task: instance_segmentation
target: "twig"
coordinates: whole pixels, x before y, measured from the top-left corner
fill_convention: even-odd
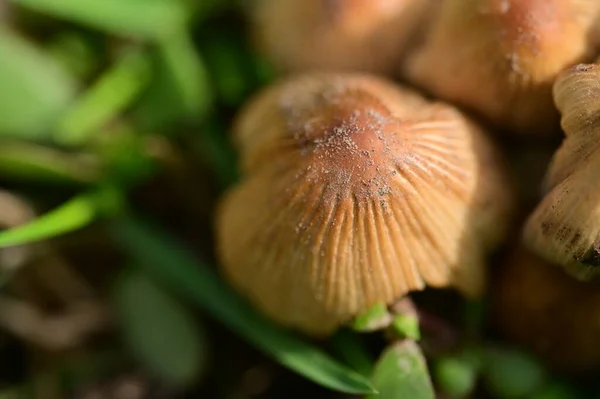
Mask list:
[[[107,310],[102,306],[93,302],[84,302],[73,305],[61,315],[55,316],[50,316],[42,312],[37,308],[25,302],[6,296],[0,296],[0,325],[17,336],[50,351],[60,351],[72,348],[81,344],[90,333],[100,330],[107,326],[109,319]]]

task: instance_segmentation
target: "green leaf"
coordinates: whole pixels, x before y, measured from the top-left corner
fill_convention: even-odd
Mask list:
[[[116,240],[127,249],[136,262],[162,281],[171,285],[182,295],[201,307],[277,361],[307,378],[325,387],[342,392],[354,394],[365,394],[375,392],[366,378],[335,361],[316,348],[277,327],[260,315],[244,301],[234,293],[202,263],[198,262],[192,254],[167,236],[138,222],[122,219],[115,222],[113,230]]]
[[[13,178],[46,183],[90,183],[98,180],[101,174],[100,167],[96,159],[80,154],[71,154],[37,144],[18,140],[0,139],[0,178]]]
[[[119,199],[118,194],[111,189],[107,188],[89,193],[83,194],[72,199],[62,205],[26,224],[0,232],[0,248],[30,243],[46,239],[77,230],[87,225],[105,212],[112,212],[119,207],[118,203]]]
[[[484,381],[489,390],[495,394],[498,398],[506,399],[530,397],[544,384],[546,377],[546,372],[542,365],[531,355],[522,351],[511,348],[498,346],[492,347],[486,349],[483,370]]]
[[[435,378],[440,389],[451,398],[464,398],[471,394],[475,387],[478,376],[478,371],[476,366],[470,359],[460,356],[446,356],[436,360],[435,367]]]
[[[186,10],[180,2],[168,0],[37,0],[11,0],[12,2],[34,11],[79,23],[114,34],[156,40],[168,37],[174,32],[179,30],[186,22]]]
[[[411,340],[403,340],[394,344],[384,351],[376,365],[373,377],[373,382],[379,393],[378,399],[435,399],[435,394],[428,371],[425,359],[417,343]],[[375,396],[370,396],[369,399],[375,398]]]
[[[206,369],[208,348],[204,334],[188,310],[174,299],[146,275],[136,270],[128,270],[121,275],[114,288],[114,300],[120,321],[127,343],[142,364],[170,385],[181,387],[189,386],[202,376]]]
[[[334,350],[345,362],[363,375],[372,375],[374,364],[372,357],[358,335],[352,331],[346,329],[342,329],[331,339],[331,343]]]
[[[394,318],[391,324],[393,329],[400,337],[415,340],[420,340],[420,329],[418,317],[412,314],[397,314]]]
[[[380,303],[369,309],[355,318],[351,325],[352,329],[361,332],[374,331],[378,329],[382,329],[390,324],[391,316],[386,305],[387,304]]]
[[[149,81],[150,73],[150,67],[148,59],[142,53],[135,51],[125,55],[92,86],[72,108],[57,127],[54,139],[59,144],[69,146],[84,144],[91,135],[99,132],[103,125],[111,120],[132,103]]]
[[[0,85],[1,90],[0,103],[0,137],[6,137],[30,139],[40,139],[49,134],[53,125],[75,96],[77,84],[74,79],[67,75],[54,60],[40,49],[7,29],[0,27]]]

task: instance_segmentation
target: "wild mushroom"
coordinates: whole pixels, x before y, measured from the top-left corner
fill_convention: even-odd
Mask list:
[[[556,104],[562,115],[561,124],[566,136],[562,145],[556,153],[550,166],[545,183],[546,195],[527,221],[524,231],[524,240],[529,248],[550,262],[561,265],[578,278],[587,279],[598,273],[600,264],[600,159],[600,64],[574,66],[560,75],[554,87],[554,96]]]
[[[429,91],[438,97],[468,108],[500,126],[522,134],[532,134],[558,132],[558,116],[552,102],[552,84],[558,74],[565,68],[581,62],[588,62],[592,59],[598,40],[591,32],[600,21],[600,2],[595,0],[447,0],[442,3],[424,43],[413,55],[409,56],[403,69],[409,81]]]
[[[505,337],[528,348],[544,359],[547,364],[554,369],[564,372],[580,372],[591,371],[600,365],[600,347],[597,343],[600,339],[600,286],[593,283],[586,283],[575,280],[559,269],[521,247],[517,247],[499,269],[498,274],[492,279],[491,296],[492,300],[491,319]]]
[[[253,32],[257,46],[276,67],[288,71],[303,71],[311,69],[333,69],[356,70],[381,73],[392,73],[413,35],[422,23],[433,0],[257,0],[252,12]]]
[[[379,303],[389,304],[410,291],[423,289],[426,284],[435,287],[454,286],[470,297],[480,294],[484,283],[484,254],[499,242],[507,226],[510,203],[510,187],[496,149],[480,128],[451,106],[428,101],[415,93],[373,76],[358,74],[311,73],[283,80],[258,95],[241,113],[234,131],[245,178],[222,199],[217,224],[219,256],[225,276],[261,310],[277,322],[316,336],[325,336],[352,318]]]

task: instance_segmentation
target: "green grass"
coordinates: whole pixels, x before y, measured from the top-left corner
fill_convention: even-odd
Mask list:
[[[199,307],[284,366],[329,389],[356,394],[375,393],[369,380],[308,342],[271,324],[235,295],[223,282],[170,237],[123,218],[123,214],[136,205],[129,202],[129,189],[151,178],[153,170],[144,167],[152,157],[141,148],[150,134],[182,138],[177,129],[193,130],[193,134],[183,138],[190,141],[198,153],[208,154],[213,175],[226,188],[237,176],[232,152],[224,138],[229,119],[219,119],[219,100],[226,106],[239,106],[252,91],[252,83],[243,78],[247,68],[258,68],[261,64],[247,54],[231,53],[227,43],[216,41],[209,46],[210,62],[218,74],[211,76],[193,39],[190,24],[191,15],[223,9],[217,3],[194,10],[184,1],[96,0],[14,0],[14,5],[36,13],[36,18],[52,18],[75,24],[82,32],[46,51],[42,45],[11,30],[0,33],[0,58],[11,62],[0,62],[0,81],[6,89],[0,97],[0,140],[13,140],[0,148],[0,177],[28,183],[71,183],[81,191],[31,222],[0,233],[0,248],[27,244],[72,234],[96,221],[111,221],[113,238],[129,253],[134,264],[155,276],[160,286],[155,287],[128,277],[117,281],[115,302],[122,315],[122,325],[132,338],[130,346],[139,359],[167,381],[188,382],[198,375],[202,349],[196,341],[186,308]],[[68,57],[73,42],[93,46],[90,38],[97,36],[117,42],[116,54],[101,54],[89,59],[89,63],[108,57],[108,64],[89,67],[100,71],[90,79],[82,80],[72,63],[62,63],[52,55]],[[156,302],[154,308],[178,309],[155,315],[161,329],[151,335],[142,332],[154,328],[143,307],[146,302]],[[158,290],[170,289],[185,305],[180,309]],[[170,343],[181,342],[179,347],[164,347],[153,337],[165,337]],[[80,156],[95,160],[89,168],[77,162]],[[341,345],[348,350],[360,353],[357,342]],[[188,352],[188,357],[168,355]],[[134,302],[140,296],[149,298],[144,301]]]

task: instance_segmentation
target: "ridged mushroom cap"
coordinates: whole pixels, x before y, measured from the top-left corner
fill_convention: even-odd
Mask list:
[[[338,69],[383,73],[392,73],[404,51],[426,16],[433,0],[256,0],[251,19],[256,46],[276,66],[287,71],[304,71],[316,69]]]
[[[324,336],[362,312],[379,303],[390,303],[412,290],[419,290],[428,285],[435,287],[454,286],[470,297],[480,294],[484,283],[484,254],[501,239],[507,226],[511,191],[496,150],[481,130],[453,107],[428,101],[416,94],[380,78],[357,74],[312,73],[287,79],[265,90],[242,111],[235,129],[235,136],[245,177],[222,200],[218,221],[218,250],[224,272],[231,282],[259,308],[278,322],[316,336]]]
[[[581,62],[590,62],[599,40],[591,32],[600,21],[600,1],[594,0],[445,0],[442,4],[430,31],[422,46],[409,58],[403,68],[409,81],[428,90],[438,97],[472,109],[495,124],[522,134],[558,132],[558,116],[552,102],[552,85],[556,77],[563,69]]]
[[[600,347],[597,343],[600,339],[600,285],[577,281],[559,269],[523,248],[518,248],[511,255],[492,280],[491,296],[492,300],[491,319],[506,337],[529,348],[544,359],[554,369],[564,372],[584,372],[593,370],[600,366]]]
[[[554,90],[556,104],[562,115],[561,124],[566,136],[562,145],[555,155],[549,169],[545,184],[548,192],[529,218],[525,226],[524,239],[529,248],[550,262],[561,265],[577,277],[587,279],[600,272],[600,158],[600,64],[577,65],[564,72],[557,80]]]

